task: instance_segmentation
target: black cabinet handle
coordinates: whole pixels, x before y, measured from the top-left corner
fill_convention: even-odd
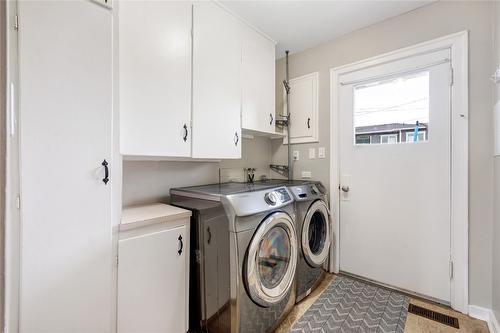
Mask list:
[[[310,120],[312,119],[308,118],[307,122],[307,126],[309,130],[310,128]]]
[[[183,124],[185,125],[183,126],[184,132],[183,141],[186,142],[188,137],[188,129],[187,124]]]
[[[237,146],[239,141],[239,137],[238,132],[235,132],[235,139],[234,137],[235,146]]]
[[[273,116],[270,112],[269,116],[270,114],[270,125],[274,124],[273,123],[273,119],[274,120]]]
[[[211,242],[212,236],[212,234],[209,226],[207,229],[208,236],[207,243],[208,244],[212,243]]]
[[[104,166],[105,172],[105,176],[102,180],[106,186],[109,181],[109,173],[108,162],[104,159],[101,165]]]
[[[182,237],[180,234],[178,238],[179,244],[179,250],[177,251],[179,256],[180,255],[181,255],[183,251],[183,244]]]

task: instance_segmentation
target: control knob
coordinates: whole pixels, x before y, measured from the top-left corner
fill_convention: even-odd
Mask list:
[[[275,192],[268,192],[270,193],[266,193],[264,197],[265,200],[268,204],[273,206],[277,204],[278,198]]]

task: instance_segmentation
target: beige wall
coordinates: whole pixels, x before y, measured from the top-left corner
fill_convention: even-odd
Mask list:
[[[313,177],[322,181],[327,185],[329,181],[329,158],[322,160],[307,160],[309,147],[326,147],[329,152],[329,69],[453,33],[465,30],[469,30],[469,72],[470,82],[469,86],[470,116],[469,124],[470,136],[470,169],[469,173],[470,189],[469,214],[470,220],[470,244],[469,257],[470,267],[469,288],[470,304],[491,307],[492,299],[492,248],[493,192],[492,125],[491,109],[492,93],[490,81],[492,58],[492,31],[494,2],[456,2],[440,1],[354,32],[303,52],[291,55],[290,60],[290,78],[318,71],[320,76],[319,101],[319,118],[320,130],[319,143],[313,144],[294,145],[292,150],[299,150],[302,159],[295,163],[295,178],[299,177],[302,170],[312,171]],[[277,142],[273,142],[273,162],[283,164],[286,160],[286,148]],[[284,77],[284,59],[277,61],[276,76],[277,96],[282,96],[281,83]],[[281,113],[283,100],[277,97],[277,112]]]
[[[497,320],[500,320],[500,156],[496,156],[494,159],[494,209],[493,232],[493,250],[492,267],[493,271],[492,288],[492,295],[493,293],[492,304],[493,310],[496,316]],[[494,32],[495,56],[492,68],[492,72],[494,71],[496,66],[500,66],[500,3],[496,3],[495,18],[495,27]],[[493,104],[499,103],[496,107],[500,107],[500,94],[500,82],[496,87]]]
[[[5,82],[6,78],[6,58],[5,60],[6,52],[5,25],[6,18],[5,13],[5,1],[1,1],[0,4],[0,80],[0,140],[0,185],[3,190],[5,187],[5,140],[4,142],[5,134],[5,116],[6,112],[5,107],[5,98],[6,86]],[[4,280],[3,282],[4,272],[3,250],[4,248],[4,230],[5,226],[4,219],[4,213],[5,209],[4,204],[4,192],[1,190],[0,199],[0,277],[0,285],[4,287]],[[3,308],[4,292],[3,287],[0,290],[0,314],[3,314]],[[0,327],[3,327],[3,316],[0,317]]]
[[[219,181],[219,169],[233,169],[236,171],[241,170],[246,167],[252,167],[256,168],[256,178],[263,174],[269,176],[269,165],[271,157],[270,143],[270,139],[259,137],[252,139],[242,139],[242,158],[233,160],[224,160],[210,163],[204,162],[179,162],[157,161],[124,161],[123,168],[123,189],[122,198],[124,207],[136,204],[156,202],[169,202],[169,188],[216,183]]]

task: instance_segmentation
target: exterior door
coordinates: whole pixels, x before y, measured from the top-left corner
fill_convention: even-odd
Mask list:
[[[246,261],[246,278],[247,288],[253,301],[263,306],[270,306],[279,302],[286,296],[292,285],[296,269],[297,253],[297,239],[294,224],[288,213],[278,212],[271,215],[263,221],[255,233],[249,246],[248,251],[248,257]]]
[[[403,289],[447,303],[450,299],[450,93],[451,82],[450,51],[446,49],[359,70],[341,76],[339,94],[340,140],[339,144],[340,174],[340,271],[352,274],[391,286]]]
[[[19,77],[21,213],[21,245],[20,332],[110,332],[113,326],[113,275],[111,189],[113,183],[112,134],[112,14],[110,10],[94,2],[83,1],[18,1],[19,21],[23,22],[19,29]],[[105,169],[102,163],[105,158],[111,169],[110,182],[104,183]]]
[[[187,300],[186,287],[186,254],[189,249],[186,245],[187,234],[185,225],[176,228],[120,240],[119,247],[118,288],[118,332],[122,333],[133,332],[167,332],[178,333],[187,331],[187,321],[186,304]]]

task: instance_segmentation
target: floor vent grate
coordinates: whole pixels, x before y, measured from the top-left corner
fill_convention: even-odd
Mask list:
[[[459,323],[458,318],[453,317],[440,313],[412,304],[410,304],[408,308],[408,312],[428,319],[459,329]]]

